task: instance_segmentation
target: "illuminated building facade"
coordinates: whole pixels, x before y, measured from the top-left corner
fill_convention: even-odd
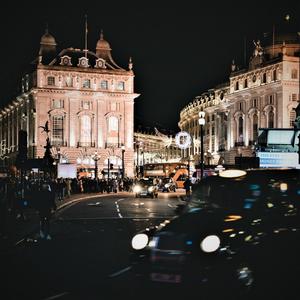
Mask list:
[[[155,128],[155,132],[151,133],[147,132],[140,132],[138,131],[134,133],[135,163],[136,166],[142,166],[145,164],[150,163],[181,162],[181,151],[175,143],[175,139],[171,135],[167,135],[162,133]]]
[[[295,109],[299,100],[300,43],[299,34],[276,35],[272,44],[263,48],[260,41],[254,42],[255,47],[247,68],[239,70],[233,61],[229,82],[215,87],[198,96],[181,111],[179,125],[180,129],[189,132],[194,140],[191,147],[185,151],[184,156],[191,157],[195,164],[199,162],[200,148],[200,127],[198,121],[200,111],[204,110],[206,120],[204,128],[204,158],[205,164],[235,164],[235,156],[254,156],[254,148],[257,141],[259,128],[289,128],[293,127],[296,115]]]
[[[33,63],[31,71],[23,77],[21,93],[0,111],[0,139],[5,147],[11,163],[15,160],[18,148],[18,134],[21,129],[27,131],[28,158],[43,158],[45,150],[44,148],[47,135],[40,126],[48,126],[53,155],[62,163],[76,163],[78,168],[88,169],[93,172],[95,164],[93,157],[96,153],[100,158],[97,162],[99,172],[108,168],[108,158],[113,165],[112,173],[120,171],[122,167],[122,146],[125,146],[124,159],[126,176],[134,177],[134,146],[133,142],[134,128],[134,99],[139,96],[134,91],[134,75],[130,58],[127,71],[116,64],[112,57],[110,44],[104,39],[102,31],[94,52],[87,50],[87,43],[84,49],[69,48],[58,51],[55,38],[47,32],[41,38],[38,57]]]

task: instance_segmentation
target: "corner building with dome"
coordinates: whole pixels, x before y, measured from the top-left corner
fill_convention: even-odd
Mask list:
[[[188,132],[192,136],[193,142],[189,149],[184,150],[183,156],[188,157],[196,164],[200,163],[201,150],[200,145],[200,126],[198,122],[200,110],[205,112],[205,124],[203,128],[204,152],[204,161],[205,165],[214,164],[235,164],[235,156],[255,156],[255,146],[260,128],[293,128],[296,115],[295,109],[299,102],[300,40],[299,33],[294,34],[276,34],[274,40],[269,43],[265,42],[266,46],[262,45],[259,41],[254,41],[254,49],[247,68],[240,69],[232,62],[229,82],[216,86],[196,97],[185,107],[180,111],[180,120],[178,124],[180,129]]]
[[[0,110],[0,141],[2,141],[2,154],[8,156],[8,164],[13,164],[18,152],[19,130],[27,130],[28,159],[43,158],[44,154],[47,134],[42,128],[48,126],[52,155],[60,163],[69,163],[76,164],[78,169],[90,170],[90,176],[95,170],[95,155],[99,172],[107,170],[108,164],[112,164],[111,174],[119,174],[122,167],[122,158],[124,156],[125,176],[134,177],[134,150],[133,146],[134,128],[134,101],[139,95],[134,92],[134,75],[131,58],[126,69],[119,67],[112,57],[110,44],[105,40],[102,31],[96,45],[95,52],[85,49],[70,48],[58,50],[55,38],[46,30],[40,41],[40,48],[37,56],[32,65],[32,69],[22,79],[22,88],[21,93]]]

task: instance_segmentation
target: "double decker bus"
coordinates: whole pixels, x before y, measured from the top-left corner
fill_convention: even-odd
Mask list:
[[[167,163],[149,163],[144,165],[144,177],[157,177],[162,179],[165,178],[172,178],[177,188],[183,188],[183,184],[186,179],[188,175],[188,169],[186,164],[178,162],[169,162],[171,163],[165,162]]]

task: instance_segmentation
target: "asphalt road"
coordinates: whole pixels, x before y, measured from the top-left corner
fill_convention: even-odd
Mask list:
[[[180,203],[179,197],[183,193],[160,193],[158,199],[144,198],[134,198],[133,194],[112,194],[84,200],[70,205],[64,208],[57,213],[51,224],[51,234],[53,239],[49,241],[38,239],[37,233],[33,235],[31,240],[20,243],[12,251],[1,258],[2,262],[1,273],[4,275],[2,281],[1,295],[5,295],[2,299],[11,300],[28,299],[32,300],[71,299],[85,299],[89,300],[98,299],[117,299],[121,297],[140,299],[144,299],[143,291],[138,280],[131,271],[132,267],[130,259],[131,238],[137,232],[151,225],[156,225],[165,220],[175,216],[174,208]]]

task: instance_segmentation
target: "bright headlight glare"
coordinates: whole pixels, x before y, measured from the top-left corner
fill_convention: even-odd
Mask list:
[[[139,185],[135,185],[133,189],[134,193],[137,193],[141,191],[141,187]]]
[[[210,235],[206,237],[201,241],[201,242],[200,246],[203,251],[209,253],[216,251],[219,248],[220,244],[220,240],[218,236],[214,235]]]
[[[155,189],[153,187],[149,187],[148,190],[149,191],[151,192]]]
[[[132,247],[136,250],[140,250],[146,247],[148,243],[149,239],[147,235],[143,233],[139,233],[141,234],[136,234],[133,238],[131,242]]]
[[[158,243],[158,239],[160,238],[157,237],[153,237],[149,242],[149,244],[148,244],[150,248],[156,248],[156,247]]]

